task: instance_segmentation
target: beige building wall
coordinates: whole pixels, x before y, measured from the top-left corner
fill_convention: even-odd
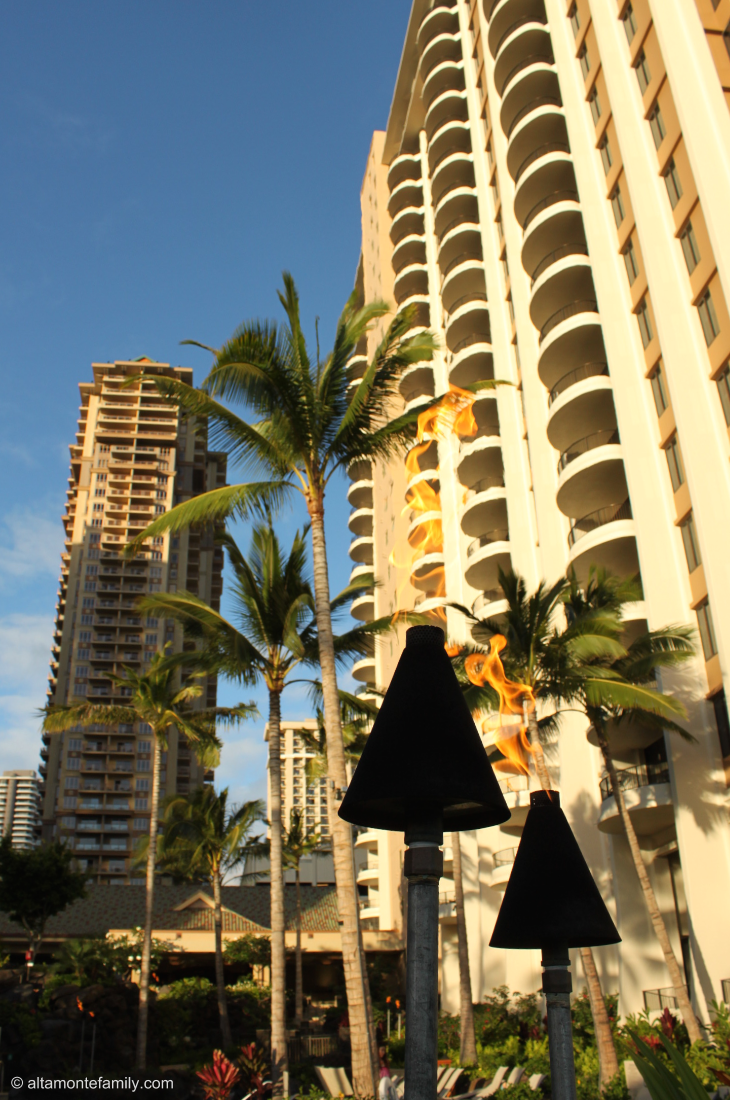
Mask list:
[[[730,974],[730,952],[719,917],[730,903],[730,834],[727,781],[730,772],[730,737],[724,683],[728,675],[730,472],[730,336],[727,198],[730,188],[730,0],[444,0],[414,0],[386,133],[374,135],[363,190],[362,295],[388,295],[397,309],[415,304],[418,322],[438,334],[442,351],[432,365],[410,370],[400,385],[404,405],[491,377],[511,383],[477,398],[469,431],[443,433],[418,457],[419,477],[437,492],[442,546],[408,556],[408,536],[434,519],[415,510],[404,533],[399,516],[413,477],[401,461],[358,475],[372,481],[373,523],[368,551],[378,583],[370,606],[380,615],[393,605],[417,607],[442,624],[444,596],[497,619],[502,611],[496,568],[513,566],[532,587],[572,569],[584,580],[593,565],[640,577],[644,598],[626,611],[627,639],[674,622],[697,627],[698,659],[676,676],[662,675],[661,687],[685,701],[694,743],[632,726],[614,736],[615,754],[654,887],[701,1017]],[[654,1004],[669,982],[591,733],[577,715],[567,716],[545,755],[563,806],[623,936],[623,945],[597,953],[605,990],[619,990],[624,1015]],[[490,950],[488,944],[536,779],[501,782],[513,817],[502,827],[462,835],[473,996],[477,1001],[499,982],[522,992],[539,987],[539,954]],[[448,839],[442,888],[442,1002],[450,1011],[459,1007]],[[360,680],[386,687],[401,641],[360,668]],[[465,619],[448,610],[448,636],[459,643],[469,638]],[[394,874],[379,887],[379,902],[401,890]],[[576,987],[584,979],[575,960]]]
[[[177,409],[160,398],[152,377],[163,375],[192,384],[192,370],[146,359],[93,364],[93,382],[80,384],[81,403],[76,442],[72,445],[63,552],[48,695],[48,703],[63,704],[77,700],[124,705],[125,696],[108,675],[122,673],[125,666],[144,672],[153,654],[168,644],[182,649],[182,632],[175,622],[140,616],[135,607],[141,594],[185,588],[218,608],[222,589],[223,554],[211,534],[192,531],[149,539],[132,561],[122,560],[122,548],[159,514],[190,497],[225,484],[226,456],[207,449],[205,424],[180,419]],[[144,883],[129,867],[134,846],[149,830],[152,744],[144,724],[86,728],[42,738],[43,837],[61,839],[71,846],[91,879],[101,883]],[[186,793],[213,775],[201,767],[187,742],[173,732],[162,761],[162,794]],[[208,678],[201,706],[216,705],[216,680]]]
[[[0,837],[9,837],[14,848],[29,848],[37,845],[40,839],[40,797],[39,776],[32,770],[9,770],[0,775]]]

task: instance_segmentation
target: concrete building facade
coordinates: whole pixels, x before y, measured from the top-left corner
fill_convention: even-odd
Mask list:
[[[14,848],[29,848],[38,844],[40,833],[40,799],[39,776],[32,770],[9,770],[0,775],[0,836],[9,837]]]
[[[192,496],[225,484],[226,455],[207,450],[206,425],[180,419],[177,408],[159,396],[153,377],[162,375],[192,384],[192,370],[144,359],[93,364],[93,382],[80,384],[81,403],[76,442],[70,446],[71,462],[64,527],[65,536],[47,702],[61,704],[81,700],[125,704],[125,693],[108,676],[122,673],[125,666],[143,672],[154,654],[168,644],[182,650],[182,629],[173,622],[140,615],[135,606],[141,594],[186,589],[218,607],[222,589],[223,553],[210,533],[192,531],[150,539],[130,562],[122,558],[123,547],[161,513]],[[68,842],[93,881],[109,884],[144,882],[130,870],[130,857],[138,839],[148,833],[152,759],[150,732],[143,723],[90,728],[44,737],[42,751],[43,835]],[[213,775],[201,767],[186,740],[173,731],[162,763],[161,794],[186,793]],[[215,705],[216,680],[208,679],[200,706]]]
[[[434,363],[412,367],[401,380],[402,407],[450,394],[451,417],[425,428],[403,462],[360,464],[350,471],[354,572],[372,570],[380,584],[352,607],[360,619],[413,606],[444,625],[455,643],[469,640],[468,622],[443,604],[457,601],[485,619],[504,612],[497,567],[516,569],[531,589],[572,569],[585,581],[593,565],[640,578],[644,598],[626,611],[626,638],[673,623],[695,624],[699,656],[678,675],[661,675],[660,686],[686,703],[694,743],[629,726],[612,743],[628,803],[670,935],[701,1018],[730,975],[730,950],[720,917],[730,904],[730,730],[725,695],[730,668],[730,583],[726,550],[730,536],[730,234],[726,215],[730,178],[730,0],[414,0],[387,128],[373,137],[362,190],[362,254],[356,283],[365,302],[377,296],[414,310],[414,327],[429,326],[441,341]],[[605,990],[619,990],[621,1014],[672,1003],[668,978],[592,734],[577,714],[565,717],[546,754],[553,784],[622,935],[623,945],[596,953]],[[524,992],[539,988],[538,953],[493,951],[487,947],[536,779],[505,777],[501,783],[513,816],[504,827],[461,835],[474,1001],[500,983]],[[448,847],[442,893],[442,1003],[458,1009],[458,969]],[[399,894],[402,845],[379,833],[377,921]],[[387,686],[400,650],[399,639],[388,638],[352,671],[364,685]],[[469,402],[457,388],[495,378],[508,383]],[[379,330],[350,362],[353,382],[360,377]]]

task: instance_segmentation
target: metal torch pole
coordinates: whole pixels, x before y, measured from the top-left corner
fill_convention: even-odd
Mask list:
[[[547,1022],[551,1076],[551,1091],[553,1099],[576,1099],[576,1086],[570,1002],[570,994],[572,990],[572,978],[569,971],[570,959],[567,947],[542,950],[543,983],[542,989],[547,1003]]]
[[[410,823],[405,838],[407,849],[404,861],[404,874],[408,881],[407,954],[406,997],[407,1022],[405,1052],[405,1099],[436,1099],[438,1027],[438,900],[439,880],[443,872],[443,854],[439,847],[443,840],[441,821],[438,816]]]

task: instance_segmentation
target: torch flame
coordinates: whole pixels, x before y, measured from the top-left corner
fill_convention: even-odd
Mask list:
[[[529,772],[529,756],[533,753],[527,734],[527,716],[536,710],[534,690],[528,685],[510,680],[506,675],[499,654],[507,645],[505,637],[497,634],[491,637],[489,654],[471,654],[465,661],[465,670],[470,681],[477,686],[489,684],[497,691],[500,701],[498,723],[491,719],[485,720],[482,727],[484,733],[493,733],[495,744],[506,760],[495,763],[495,769],[502,772],[527,776]]]
[[[77,996],[76,1000],[79,1011],[83,1013],[84,1008],[82,1002]]]

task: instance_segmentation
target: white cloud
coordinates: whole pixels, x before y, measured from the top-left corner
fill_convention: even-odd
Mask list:
[[[57,576],[60,569],[60,551],[62,547],[63,533],[60,523],[34,511],[27,510],[10,513],[3,520],[0,529],[0,583],[8,584],[10,579],[26,578],[41,574]]]
[[[49,617],[16,613],[0,619],[0,771],[16,768],[37,769],[41,745],[40,734],[40,723],[36,711],[45,704],[49,655],[53,620]]]

